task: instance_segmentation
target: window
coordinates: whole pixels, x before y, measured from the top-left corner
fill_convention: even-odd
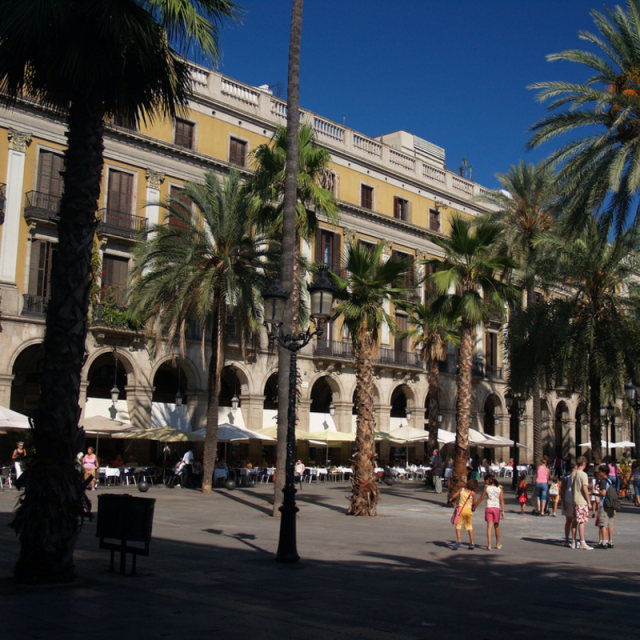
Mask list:
[[[361,185],[361,206],[368,209],[373,210],[373,187],[368,186],[364,185]]]
[[[409,201],[398,197],[394,197],[394,218],[405,221],[409,221]]]
[[[485,363],[488,367],[497,368],[498,364],[498,333],[488,331],[485,335],[486,345]]]
[[[56,243],[40,240],[33,240],[31,247],[31,254],[28,289],[29,295],[38,297],[44,300],[49,300],[51,293],[51,273],[53,258],[57,249]]]
[[[170,198],[180,201],[178,202],[173,202],[171,207],[184,215],[189,219],[191,214],[191,203],[188,198],[184,195],[184,191],[181,187],[171,186],[170,189]],[[167,220],[167,225],[177,228],[188,229],[189,225],[180,218],[176,216],[169,214]]]
[[[61,173],[64,169],[64,158],[62,155],[48,151],[41,151],[39,155],[38,176],[37,182],[38,186],[38,191],[51,197],[57,199],[61,198],[63,187],[63,178]]]
[[[324,168],[320,177],[319,183],[321,187],[328,190],[334,197],[338,198],[338,177],[335,171],[331,170],[327,168]]]
[[[110,170],[108,183],[107,208],[109,212],[117,212],[131,215],[132,207],[133,177],[131,174],[115,170]]]
[[[116,301],[121,304],[125,302],[126,296],[126,287],[129,269],[129,262],[127,258],[104,254],[103,261],[102,288],[105,294],[113,292],[116,297]]]
[[[328,267],[333,273],[341,274],[341,235],[322,229],[318,229],[316,236],[316,246],[315,251],[316,261]]]
[[[175,145],[189,149],[193,149],[194,135],[194,124],[183,120],[176,120],[175,131]]]
[[[137,131],[137,126],[135,120],[122,115],[116,115],[112,121],[115,126],[135,132]]]
[[[367,241],[360,239],[358,239],[358,245],[363,247],[367,249],[369,252],[373,252],[375,249],[377,245],[375,243]]]
[[[430,209],[429,214],[429,230],[437,232],[440,232],[440,211],[436,209]]]
[[[414,275],[413,262],[410,267],[407,271],[404,276],[404,288],[412,292],[415,287],[415,280]],[[392,254],[395,258],[400,259],[405,259],[413,260],[413,256],[409,254],[404,253],[396,251],[393,251]]]
[[[229,158],[229,162],[238,166],[244,167],[246,163],[246,151],[247,143],[243,141],[233,138],[230,139]]]
[[[407,330],[407,317],[405,314],[401,314],[397,313],[395,317],[396,328],[399,334]],[[400,338],[396,336],[394,339],[394,348],[396,352],[405,352],[407,349],[407,338]]]
[[[432,299],[436,297],[438,293],[433,282],[430,278],[437,270],[435,265],[424,265],[425,289],[425,299],[428,300]]]

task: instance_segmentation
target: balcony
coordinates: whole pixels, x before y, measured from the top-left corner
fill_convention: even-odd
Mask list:
[[[398,351],[394,349],[380,348],[378,351],[374,361],[378,365],[392,365],[400,367],[424,368],[423,363],[421,359],[420,354],[411,352],[402,351]]]
[[[142,232],[146,231],[147,225],[147,220],[145,217],[137,216],[122,212],[106,209],[98,210],[97,215],[99,222],[96,233],[100,236],[107,236],[117,238],[122,240],[135,241],[138,235]]]
[[[27,223],[31,224],[35,222],[47,223],[52,224],[57,223],[59,214],[60,202],[61,198],[58,196],[36,191],[30,191],[25,194],[26,201],[24,209],[24,217]]]
[[[496,380],[503,380],[503,368],[493,365],[486,364],[480,361],[473,362],[472,371],[473,377],[493,379]]]
[[[325,357],[352,360],[352,343],[349,341],[342,342],[338,341],[317,340],[314,346],[313,355],[320,357]]]
[[[28,294],[23,294],[23,302],[22,315],[31,317],[44,318],[48,301],[47,297]]]

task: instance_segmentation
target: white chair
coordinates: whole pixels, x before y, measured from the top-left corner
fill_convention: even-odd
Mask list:
[[[10,490],[12,487],[11,467],[6,467],[1,470],[0,477],[0,483],[3,491],[7,484]]]

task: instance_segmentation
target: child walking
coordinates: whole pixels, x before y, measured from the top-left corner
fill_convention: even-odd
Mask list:
[[[519,480],[517,490],[517,499],[521,506],[521,515],[525,515],[525,508],[528,501],[528,495],[527,491],[528,485],[525,473],[520,473]]]
[[[549,503],[552,508],[552,517],[557,517],[556,511],[557,512],[560,495],[559,496],[560,482],[560,478],[556,475],[549,483]]]
[[[469,535],[469,550],[475,549],[472,523],[473,509],[477,488],[477,481],[473,480],[468,480],[464,488],[453,495],[451,499],[453,501],[458,498],[457,506],[460,510],[460,515],[456,527],[456,533],[457,541],[453,547],[456,551],[461,545],[461,529],[463,524]]]
[[[485,520],[487,523],[487,550],[492,550],[492,524],[495,531],[496,547],[498,550],[502,548],[500,541],[500,520],[504,518],[505,511],[503,490],[497,479],[492,474],[488,474],[485,478],[486,484],[480,497],[474,505],[474,511],[487,496],[487,506],[485,509]]]

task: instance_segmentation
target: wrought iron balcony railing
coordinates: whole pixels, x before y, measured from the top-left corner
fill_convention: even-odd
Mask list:
[[[46,313],[46,306],[48,302],[48,298],[44,296],[40,296],[29,294],[23,294],[23,302],[22,315],[34,317],[44,317]]]
[[[60,203],[60,196],[53,195],[37,191],[30,191],[25,194],[26,201],[24,211],[25,220],[30,224],[34,221],[47,222],[57,222],[59,213]]]
[[[402,351],[398,351],[394,349],[379,348],[375,360],[375,364],[390,364],[403,367],[412,367],[423,368],[423,364],[421,359],[420,354],[411,352]]]
[[[314,356],[320,356],[337,358],[352,359],[352,343],[349,341],[342,342],[338,341],[330,341],[318,339],[314,346]]]
[[[103,235],[116,237],[122,239],[135,240],[138,234],[146,230],[147,226],[147,218],[105,208],[98,211],[98,216],[99,222],[97,230],[98,235]]]

